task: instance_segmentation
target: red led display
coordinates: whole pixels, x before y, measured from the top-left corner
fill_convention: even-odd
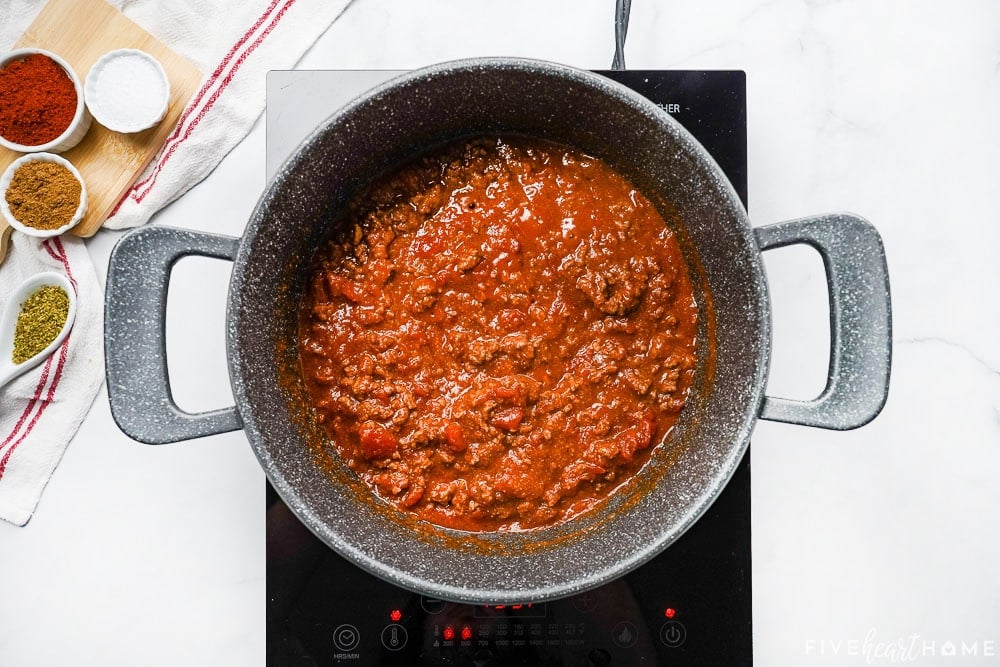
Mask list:
[[[461,639],[465,641],[471,640],[473,632],[469,626],[464,626],[461,631]]]
[[[515,604],[509,605],[509,608],[513,610],[531,609],[534,603],[524,603],[522,604]],[[487,607],[491,607],[496,610],[504,610],[508,608],[508,605],[486,605]]]
[[[474,616],[477,618],[492,618],[498,615],[511,617],[534,618],[544,618],[546,615],[546,603],[528,603],[506,604],[493,604],[479,605],[474,608]]]
[[[450,641],[454,639],[455,635],[455,631],[453,627],[449,625],[445,627],[443,633],[443,637],[446,641]]]
[[[673,608],[667,608],[665,611],[665,617],[667,618],[671,618],[672,620],[676,614],[676,610]]]
[[[402,617],[402,613],[400,609],[395,609],[390,612],[390,619],[394,622],[399,622]]]

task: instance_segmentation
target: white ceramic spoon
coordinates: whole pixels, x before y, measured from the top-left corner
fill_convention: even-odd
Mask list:
[[[76,315],[77,299],[76,294],[69,281],[65,276],[52,272],[43,272],[31,276],[20,285],[11,296],[0,316],[0,388],[18,376],[36,366],[57,349],[71,329]],[[23,302],[39,288],[48,285],[61,287],[69,297],[69,311],[62,329],[56,338],[43,350],[33,357],[19,364],[13,364],[13,346],[16,323]]]

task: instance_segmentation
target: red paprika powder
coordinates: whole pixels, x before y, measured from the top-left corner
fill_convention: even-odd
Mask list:
[[[52,59],[42,54],[31,54],[22,59],[13,61],[0,69],[0,135],[9,141],[28,146],[35,146],[47,143],[59,137],[72,122],[77,106],[77,95],[72,80],[60,65]]]

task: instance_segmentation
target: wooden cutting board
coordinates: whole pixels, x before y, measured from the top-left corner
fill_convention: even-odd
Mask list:
[[[162,145],[176,124],[182,111],[197,89],[203,77],[195,66],[174,52],[103,0],[50,0],[13,48],[34,47],[50,50],[64,58],[83,82],[92,64],[104,53],[119,48],[135,48],[148,52],[161,62],[171,84],[171,93],[166,117],[156,126],[140,133],[122,134],[108,130],[95,121],[81,143],[62,155],[77,167],[85,181],[88,194],[88,211],[86,217],[70,232],[83,237],[92,236],[101,226],[119,201]],[[0,147],[0,173],[21,154]],[[0,262],[3,258],[6,222],[0,220]]]

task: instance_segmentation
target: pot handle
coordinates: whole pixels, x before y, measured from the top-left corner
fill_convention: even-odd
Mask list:
[[[831,351],[827,383],[823,392],[814,400],[802,401],[765,397],[760,415],[762,419],[840,430],[852,429],[865,425],[877,416],[887,400],[891,361],[891,317],[888,273],[882,240],[873,226],[863,218],[849,213],[838,213],[793,220],[754,229],[756,239],[761,251],[801,243],[809,244],[819,252],[824,263],[830,303]]]
[[[108,391],[112,414],[120,429],[135,440],[148,444],[162,444],[242,429],[241,420],[235,407],[194,414],[182,411],[173,400],[168,376],[165,341],[165,318],[169,276],[176,261],[185,256],[194,255],[230,260],[235,259],[240,239],[161,226],[149,226],[137,229],[121,238],[113,250],[109,262],[105,306],[105,350]]]

